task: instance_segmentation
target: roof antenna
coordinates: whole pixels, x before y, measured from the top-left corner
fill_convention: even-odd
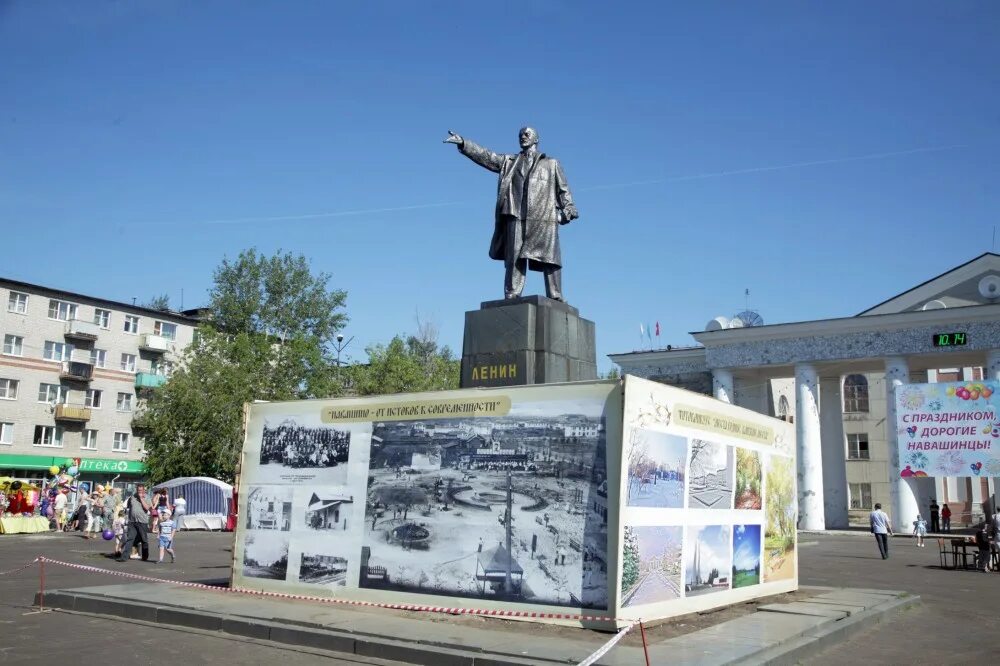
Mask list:
[[[998,226],[994,225],[993,230],[992,249],[995,254],[996,251],[996,239],[997,227]]]

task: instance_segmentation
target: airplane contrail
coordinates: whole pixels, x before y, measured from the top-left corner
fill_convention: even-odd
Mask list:
[[[657,179],[602,185],[581,188],[577,191],[592,191],[621,188],[644,185],[670,183],[705,179],[806,167],[875,160],[914,154],[946,151],[968,147],[964,143],[955,145],[920,148],[830,159],[808,161],[779,165],[765,166],[681,176],[666,177]]]
[[[945,146],[929,147],[828,159],[807,161],[778,165],[764,166],[688,175],[683,175],[636,181],[591,186],[575,189],[582,192],[617,189],[640,186],[690,181],[808,167],[884,159],[893,157],[953,150],[967,147],[966,143]],[[266,222],[300,221],[305,220],[357,216],[459,206],[474,203],[469,201],[442,202],[378,208],[356,209],[302,214],[205,220],[194,223],[208,225],[233,225]]]

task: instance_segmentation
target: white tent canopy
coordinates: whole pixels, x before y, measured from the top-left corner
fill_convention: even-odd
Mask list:
[[[154,486],[153,492],[166,488],[171,505],[175,503],[176,498],[183,497],[187,504],[183,522],[184,529],[197,529],[220,530],[225,528],[233,494],[233,487],[225,482],[209,477],[179,477]]]

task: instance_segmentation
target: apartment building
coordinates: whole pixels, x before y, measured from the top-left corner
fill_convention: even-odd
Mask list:
[[[132,420],[143,399],[165,382],[183,349],[192,342],[198,321],[192,314],[155,310],[0,277],[0,455],[0,476],[34,479],[45,477],[50,466],[78,458],[82,479],[102,484],[119,475],[119,481],[137,480],[145,475],[143,440],[133,431]]]

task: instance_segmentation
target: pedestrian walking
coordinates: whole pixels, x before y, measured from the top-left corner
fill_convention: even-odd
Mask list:
[[[54,512],[57,531],[64,531],[66,527],[66,509],[68,501],[66,493],[58,491],[54,501]]]
[[[918,514],[915,521],[913,523],[914,528],[913,533],[917,540],[917,547],[925,547],[924,538],[927,532],[927,522]]]
[[[173,517],[175,522],[175,530],[178,531],[182,530],[184,526],[184,516],[186,513],[186,500],[182,495],[178,495],[174,501]]]
[[[933,533],[940,533],[940,527],[939,512],[940,508],[935,499],[931,497],[930,510],[930,531]]]
[[[945,533],[950,533],[951,529],[951,520],[952,512],[946,502],[942,507],[941,512],[942,528]]]
[[[987,533],[987,526],[985,522],[977,529],[975,536],[975,544],[978,550],[977,561],[977,570],[984,572],[989,571],[990,555],[990,542]]]
[[[158,537],[159,551],[158,564],[162,563],[165,550],[170,556],[172,564],[175,560],[175,553],[172,547],[175,534],[175,522],[170,514],[164,514],[162,513],[158,523],[159,527]]]
[[[880,503],[876,503],[874,509],[870,514],[870,520],[871,532],[874,534],[882,559],[888,559],[889,555],[888,548],[888,536],[892,535],[892,531],[888,515],[882,511]]]
[[[122,552],[117,561],[122,562],[128,561],[133,543],[139,548],[143,560],[148,559],[148,552],[149,548],[148,537],[149,516],[151,507],[146,498],[146,490],[144,484],[139,484],[135,493],[129,497],[126,503],[126,512],[127,530]]]
[[[991,553],[996,554],[1000,558],[1000,512],[995,512],[990,521],[990,530],[987,532],[990,538],[991,548]]]

